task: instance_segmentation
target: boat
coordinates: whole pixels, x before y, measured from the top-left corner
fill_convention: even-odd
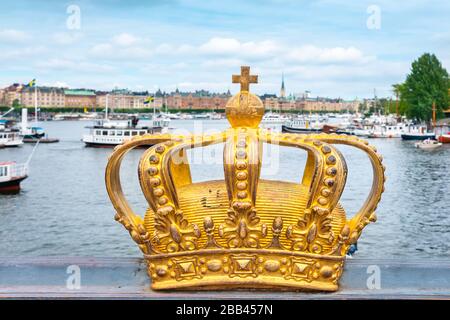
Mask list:
[[[401,138],[402,134],[408,133],[408,124],[402,123],[398,123],[394,125],[385,124],[379,125],[374,125],[374,127],[371,133],[370,133],[368,137],[371,138]]]
[[[422,140],[431,139],[435,139],[435,134],[433,133],[426,132],[422,133],[405,133],[401,135],[401,138],[404,140]]]
[[[345,125],[344,127],[341,123],[328,123],[328,117],[311,117],[303,118],[305,117],[300,117],[291,120],[284,125],[282,125],[282,132],[291,133],[298,133],[302,134],[315,133],[322,133],[320,132],[328,133],[345,134],[350,135],[354,135],[353,131],[345,129],[349,126]]]
[[[429,139],[427,139],[420,142],[415,143],[416,148],[419,148],[425,150],[433,150],[438,148],[442,146],[442,143],[439,142],[435,140]]]
[[[311,118],[299,117],[291,120],[282,125],[282,132],[293,133],[314,133],[323,132],[323,123],[321,123],[319,119]]]
[[[5,147],[17,147],[23,144],[23,139],[20,134],[20,131],[16,129],[6,127],[8,122],[5,120],[0,120],[0,146]]]
[[[98,121],[92,126],[88,126],[89,133],[84,135],[82,140],[88,147],[112,147],[121,144],[135,136],[148,134],[163,133],[167,133],[169,128],[170,119],[162,118],[152,120],[152,126],[137,126],[139,120],[135,117],[134,117],[126,123],[106,121]]]
[[[221,120],[223,119],[223,115],[220,113],[213,112],[209,114],[209,119],[212,120]]]
[[[442,143],[450,143],[450,131],[449,133],[440,135],[438,138],[438,141]]]
[[[93,126],[88,126],[89,133],[84,135],[82,139],[86,146],[91,147],[112,147],[121,144],[135,136],[139,136],[147,134],[167,133],[169,129],[170,119],[163,115],[157,116],[156,113],[155,107],[153,107],[153,113],[151,122],[151,126],[138,126],[139,118],[135,115],[125,123],[121,122],[113,122],[109,120],[108,113],[108,96],[107,94],[105,113],[105,119],[97,121]],[[144,145],[141,147],[147,147],[150,145]],[[160,142],[156,141],[155,144]]]
[[[267,130],[277,132],[281,132],[283,124],[289,121],[290,119],[286,116],[279,113],[270,112],[266,112],[262,118],[261,127]]]
[[[352,126],[348,126],[347,129],[351,135],[354,135],[360,137],[364,137],[366,138],[370,136],[371,132],[369,129],[365,129],[360,127]]]
[[[37,139],[41,138],[45,136],[45,132],[43,128],[37,126],[37,125],[29,127],[28,124],[28,111],[25,107],[22,110],[22,115],[20,127],[20,134],[26,139]]]
[[[28,177],[28,164],[19,164],[9,161],[11,162],[0,162],[0,193],[14,193],[19,191],[21,182]]]
[[[435,140],[436,136],[434,132],[428,132],[426,126],[419,126],[410,125],[408,128],[407,132],[405,132],[401,134],[401,138],[404,140],[422,140],[431,139]]]
[[[324,131],[322,129],[306,128],[301,128],[291,127],[286,125],[282,125],[282,132],[289,133],[298,133],[302,134],[309,133],[319,133]]]

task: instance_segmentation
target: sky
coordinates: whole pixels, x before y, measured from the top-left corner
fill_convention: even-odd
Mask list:
[[[245,1],[183,0],[126,0],[67,1],[55,0],[0,0],[0,88],[16,82],[25,83],[36,77],[38,85],[59,86],[105,90],[124,87],[134,91],[176,90],[188,91],[204,89],[216,92],[238,92],[239,86],[231,83],[231,75],[239,73],[241,65],[250,65],[252,74],[259,74],[259,83],[250,87],[256,94],[279,93],[283,73],[287,93],[300,94],[309,90],[311,96],[317,96],[349,99],[362,98],[392,96],[392,84],[404,81],[413,60],[426,52],[435,53],[445,68],[450,69],[450,1],[420,0],[377,1],[321,0],[314,1],[274,0]]]

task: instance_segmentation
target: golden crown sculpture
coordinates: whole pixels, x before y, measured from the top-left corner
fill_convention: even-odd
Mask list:
[[[356,242],[365,226],[376,219],[375,210],[384,189],[384,169],[381,156],[365,141],[354,136],[330,134],[284,134],[267,131],[258,127],[265,110],[260,99],[249,91],[249,83],[257,83],[257,76],[250,75],[249,67],[241,67],[241,75],[233,76],[233,82],[241,83],[241,91],[230,99],[226,106],[226,115],[232,127],[219,134],[200,136],[147,135],[135,137],[116,148],[110,157],[106,170],[106,185],[108,193],[117,213],[115,219],[123,224],[143,252],[147,262],[153,289],[232,289],[242,288],[324,290],[331,291],[337,290],[348,246]],[[362,207],[353,218],[347,219],[344,209],[338,202],[345,185],[347,173],[346,161],[333,144],[350,145],[365,151],[371,160],[373,171],[373,182],[370,194]],[[262,147],[264,143],[303,149],[307,151],[307,162],[301,183],[266,180],[260,179]],[[122,159],[130,149],[156,143],[141,156],[138,170],[140,184],[149,206],[144,219],[133,213],[122,192],[119,174]],[[224,142],[224,180],[192,183],[186,150]]]

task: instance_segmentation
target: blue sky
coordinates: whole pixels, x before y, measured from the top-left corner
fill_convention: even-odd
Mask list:
[[[0,86],[37,79],[39,85],[52,85],[101,89],[126,88],[133,90],[185,90],[206,89],[217,92],[237,91],[239,86],[231,84],[231,74],[239,72],[239,65],[250,65],[254,73],[258,74],[260,83],[251,89],[258,93],[278,93],[283,72],[288,93],[301,93],[308,89],[312,96],[342,97],[348,99],[372,97],[375,88],[379,97],[391,95],[391,85],[404,80],[412,61],[425,52],[435,53],[446,68],[450,67],[450,1],[417,0],[403,1],[351,1],[329,0],[307,1],[282,0],[234,1],[155,0],[151,1],[128,0],[64,1],[56,0],[0,1]],[[75,16],[70,8],[75,5],[80,11],[79,29],[72,23]]]

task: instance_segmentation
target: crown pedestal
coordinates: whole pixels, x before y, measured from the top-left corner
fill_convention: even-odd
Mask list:
[[[257,77],[250,75],[249,67],[242,67],[241,75],[233,77],[233,82],[241,83],[241,91],[227,102],[226,113],[232,128],[219,134],[200,137],[188,136],[138,136],[116,148],[109,161],[106,171],[106,184],[109,196],[117,212],[116,219],[123,224],[143,252],[147,261],[153,289],[234,289],[241,288],[321,290],[330,291],[337,290],[347,248],[358,239],[363,228],[377,217],[374,212],[383,192],[384,168],[381,163],[382,159],[367,142],[352,136],[317,134],[313,135],[280,134],[266,131],[258,127],[264,113],[261,100],[249,92],[249,84],[257,82]],[[362,207],[354,217],[348,219],[343,208],[338,202],[345,185],[347,170],[345,159],[333,144],[344,144],[356,147],[367,153],[371,161],[374,175],[371,193]],[[262,148],[264,143],[303,149],[309,154],[301,184],[260,179]],[[119,174],[121,160],[128,151],[138,146],[148,144],[157,139],[159,143],[144,152],[139,165],[139,176],[141,187],[150,207],[143,219],[132,212],[121,190]],[[224,142],[224,166],[225,180],[192,183],[186,150]]]

